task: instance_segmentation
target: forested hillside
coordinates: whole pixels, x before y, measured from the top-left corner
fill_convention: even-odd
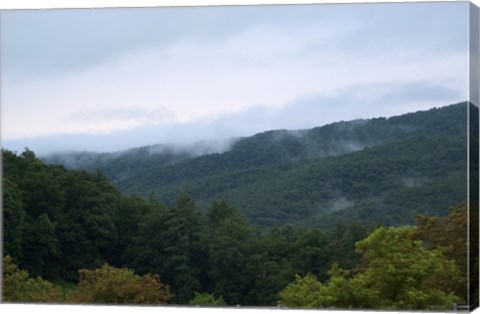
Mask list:
[[[340,225],[330,234],[314,229],[290,226],[266,231],[257,230],[245,221],[240,212],[225,201],[218,200],[210,204],[206,212],[201,212],[191,197],[185,194],[178,195],[172,206],[166,206],[152,198],[146,200],[136,197],[123,196],[100,173],[90,174],[84,171],[71,171],[56,165],[47,165],[36,158],[33,152],[27,151],[19,155],[3,150],[4,172],[4,253],[12,258],[12,262],[29,272],[32,277],[40,277],[55,282],[76,282],[80,279],[78,270],[99,268],[105,263],[117,267],[129,267],[142,276],[148,273],[160,274],[160,280],[170,286],[175,297],[170,302],[183,304],[194,298],[195,292],[208,293],[220,296],[229,304],[275,305],[278,300],[278,292],[292,280],[295,274],[315,273],[321,278],[326,278],[326,271],[334,260],[347,267],[354,265],[359,258],[353,252],[354,243],[367,235],[367,229],[360,224]]]
[[[186,194],[177,195],[171,206],[166,206],[154,198],[143,199],[135,196],[125,196],[115,189],[102,174],[67,170],[59,165],[47,165],[38,159],[32,151],[27,150],[20,155],[2,150],[3,164],[4,263],[3,284],[4,300],[10,302],[98,303],[222,305],[240,305],[304,307],[435,309],[451,309],[453,303],[466,303],[467,212],[465,206],[458,206],[445,217],[417,216],[416,227],[385,228],[376,226],[375,230],[358,222],[337,224],[329,229],[296,225],[259,229],[248,223],[237,209],[224,200],[217,200],[208,205],[205,211],[200,210],[193,198]]]
[[[259,226],[276,226],[296,222],[303,222],[319,226],[331,226],[338,221],[347,222],[357,220],[367,223],[381,223],[389,225],[400,225],[413,222],[413,213],[418,212],[445,215],[448,209],[466,200],[466,132],[467,104],[462,103],[445,107],[393,117],[335,123],[307,130],[282,130],[270,131],[235,140],[228,151],[198,156],[185,150],[161,149],[161,146],[145,147],[117,154],[92,154],[88,153],[58,154],[44,158],[48,163],[62,163],[66,166],[94,171],[99,168],[115,186],[124,193],[155,197],[170,206],[180,193],[187,193],[195,199],[199,207],[204,210],[217,198],[222,198],[241,210],[249,222]]]

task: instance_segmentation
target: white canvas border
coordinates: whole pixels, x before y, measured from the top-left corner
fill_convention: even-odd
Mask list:
[[[0,10],[25,9],[83,8],[110,8],[133,7],[188,6],[247,5],[301,4],[354,3],[429,2],[452,2],[452,0],[408,0],[400,1],[378,0],[312,0],[308,1],[302,0],[35,0],[0,0]],[[420,313],[407,311],[397,312],[369,311],[353,310],[349,311],[317,310],[301,310],[246,308],[198,308],[176,307],[120,306],[114,306],[56,305],[23,304],[0,304],[0,313],[14,313],[57,314],[104,313],[108,311],[113,311],[117,314],[131,314],[135,313],[148,314],[155,313],[176,314],[181,313],[204,314],[210,313],[227,314],[231,313],[240,314],[271,314],[280,313],[284,314],[322,313],[344,313],[348,314],[359,313],[369,314],[380,313]],[[470,0],[474,4],[480,7],[480,0]],[[468,2],[466,1],[453,0],[457,2]],[[474,312],[479,313],[480,309]]]

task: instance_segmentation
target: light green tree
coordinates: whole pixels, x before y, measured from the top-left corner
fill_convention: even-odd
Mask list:
[[[280,292],[280,305],[288,307],[317,308],[325,305],[326,287],[319,282],[315,276],[311,274],[307,274],[306,276],[302,277],[298,275],[295,276],[295,281],[289,284],[285,289]]]
[[[3,302],[38,302],[55,303],[60,301],[60,288],[47,281],[40,278],[31,278],[28,272],[18,268],[18,266],[14,264],[10,256],[3,257]]]
[[[213,305],[217,306],[226,305],[225,301],[224,301],[222,296],[217,297],[213,294],[209,293],[201,293],[195,292],[195,295],[193,299],[189,301],[190,306],[191,305]]]
[[[334,264],[329,272],[330,278],[326,284],[319,283],[313,275],[308,275],[302,278],[297,276],[294,282],[288,285],[280,294],[281,304],[292,307],[380,308],[397,309],[448,309],[460,299],[455,295],[454,290],[458,283],[459,271],[455,261],[445,258],[445,248],[426,249],[421,240],[415,240],[417,228],[413,227],[387,228],[381,227],[372,232],[367,238],[356,243],[356,252],[362,255],[362,259],[352,275]]]
[[[355,245],[358,253],[364,255],[359,275],[362,280],[364,286],[374,288],[378,293],[377,299],[374,305],[385,308],[420,309],[427,309],[433,307],[450,308],[458,299],[454,291],[460,273],[455,262],[446,258],[444,249],[438,248],[429,250],[424,247],[422,241],[414,240],[417,231],[417,227],[386,228],[380,227],[366,238]]]

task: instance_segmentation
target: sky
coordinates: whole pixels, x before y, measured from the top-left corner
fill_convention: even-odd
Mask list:
[[[328,4],[306,5],[187,7],[100,9],[19,10],[1,12],[1,129],[2,147],[20,152],[27,146],[38,154],[62,151],[93,151],[106,152],[159,143],[190,143],[205,140],[217,141],[273,129],[298,129],[314,127],[337,121],[395,115],[447,105],[468,100],[468,2],[426,3]]]

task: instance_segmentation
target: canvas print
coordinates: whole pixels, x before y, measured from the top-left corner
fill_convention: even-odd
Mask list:
[[[225,307],[450,311],[470,311],[478,305],[478,7],[468,2],[270,5],[23,10],[3,10],[1,19],[2,303],[31,303]]]

